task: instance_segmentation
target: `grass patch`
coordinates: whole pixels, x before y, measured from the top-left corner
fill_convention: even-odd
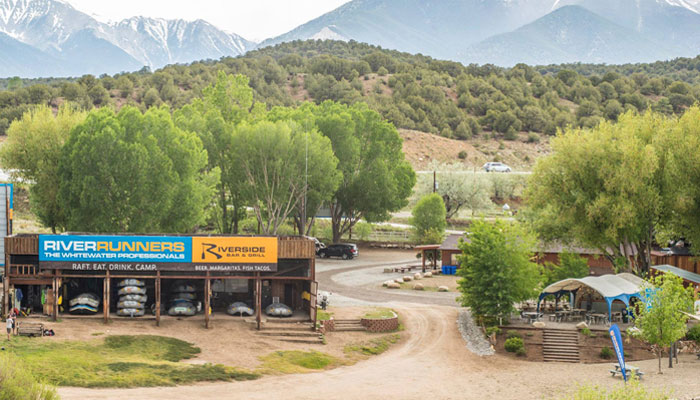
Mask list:
[[[367,342],[356,344],[350,344],[345,346],[344,351],[348,356],[354,353],[358,353],[367,356],[377,355],[381,354],[390,348],[391,345],[397,343],[400,339],[400,334],[392,334],[373,339]]]
[[[363,318],[368,319],[383,319],[394,318],[395,314],[393,310],[386,308],[376,307],[364,314]]]
[[[92,336],[99,336],[104,335],[104,332],[95,332],[90,335]]]
[[[318,309],[317,310],[317,321],[325,321],[330,320],[333,314],[332,312],[328,312],[324,310]]]
[[[94,387],[137,387],[168,386],[205,381],[223,381],[256,379],[259,375],[234,368],[211,364],[197,365],[179,364],[181,360],[191,358],[200,353],[200,349],[187,342],[172,338],[157,336],[129,336],[123,335],[85,341],[48,341],[26,338],[19,338],[6,346],[9,352],[21,358],[29,370],[40,379],[51,384],[61,386]]]
[[[40,382],[26,369],[24,363],[17,356],[3,352],[0,356],[0,399],[22,399],[45,400],[58,400],[59,398],[55,389]]]
[[[330,355],[316,351],[277,351],[268,355],[259,357],[262,362],[260,369],[263,373],[298,373],[309,372],[312,370],[320,370],[336,366],[342,364],[340,360]]]

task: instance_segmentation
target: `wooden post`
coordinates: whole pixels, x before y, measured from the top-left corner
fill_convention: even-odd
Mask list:
[[[103,316],[105,324],[109,322],[110,302],[110,292],[111,286],[110,271],[107,269],[105,278],[103,282]]]
[[[257,271],[255,281],[255,301],[256,319],[257,329],[260,330],[261,328],[261,311],[262,283],[260,279],[260,273]]]
[[[204,299],[205,305],[205,328],[208,329],[210,328],[210,274],[207,270],[204,289],[205,293],[205,297]]]
[[[58,277],[56,271],[55,269],[52,283],[52,287],[54,294],[54,300],[52,314],[52,321],[56,322],[57,320],[58,308],[59,290]]]
[[[425,273],[425,266],[426,268],[425,258],[426,254],[424,249],[421,249],[422,268],[422,272]]]
[[[2,312],[3,312],[2,318],[6,317],[9,313],[9,288],[11,280],[7,273],[7,269],[5,271],[5,276],[3,288],[4,295],[3,298],[3,308]],[[7,268],[7,264],[6,263],[6,268]]]
[[[161,284],[160,271],[157,271],[157,274],[155,282],[155,308],[156,322],[156,326],[160,326],[161,306]]]

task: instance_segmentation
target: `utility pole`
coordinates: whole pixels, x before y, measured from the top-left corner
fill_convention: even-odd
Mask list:
[[[433,193],[436,193],[437,187],[436,176],[436,172],[434,169],[433,174]]]
[[[302,207],[301,214],[301,218],[300,235],[306,235],[306,207],[307,199],[308,177],[308,137],[310,135],[306,131],[305,138],[305,177],[304,194]]]

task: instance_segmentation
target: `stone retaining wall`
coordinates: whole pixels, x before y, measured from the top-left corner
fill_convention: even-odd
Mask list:
[[[361,318],[361,324],[366,327],[368,332],[385,332],[394,331],[399,328],[398,316],[394,312],[394,317],[390,318],[378,319],[371,319]]]
[[[332,316],[329,320],[322,321],[318,321],[320,322],[320,326],[319,331],[324,334],[335,330],[335,322]]]

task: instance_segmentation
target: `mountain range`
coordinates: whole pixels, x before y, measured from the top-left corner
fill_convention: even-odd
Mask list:
[[[511,66],[517,63],[546,64],[570,62],[599,63],[617,63],[640,62],[700,54],[700,0],[354,0],[289,32],[262,42],[261,47],[291,40],[320,39],[354,40],[399,50],[467,63],[492,63],[503,66]]]
[[[256,44],[236,34],[226,32],[202,20],[191,21],[136,17],[106,24],[74,8],[63,0],[0,0],[0,77],[78,76],[88,73],[96,75],[136,70],[143,67],[158,68],[168,64],[241,55],[250,50],[289,41],[310,39],[353,40],[407,52],[462,62],[508,66],[518,63],[536,64],[583,63],[630,63],[663,60],[683,56],[694,56],[700,53],[700,0],[353,0],[284,34]]]
[[[174,63],[186,63],[203,59],[217,59],[223,56],[236,56],[244,53],[255,45],[238,35],[225,32],[202,20],[190,21],[135,17],[114,23],[103,23],[59,0],[0,0],[0,72],[0,76],[19,76],[26,77],[49,76],[78,76],[89,73],[97,75],[104,73],[112,74],[123,71],[137,70],[145,66],[155,68]]]

